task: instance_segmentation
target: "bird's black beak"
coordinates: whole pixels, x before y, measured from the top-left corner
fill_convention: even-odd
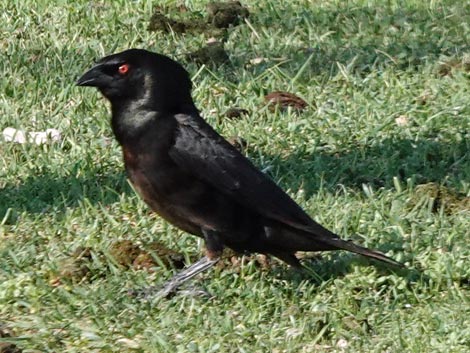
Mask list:
[[[79,86],[90,86],[99,87],[103,82],[103,74],[101,70],[99,65],[92,68],[84,74],[77,80],[76,85]]]

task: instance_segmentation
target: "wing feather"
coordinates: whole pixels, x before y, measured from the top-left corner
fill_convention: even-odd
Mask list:
[[[275,220],[295,228],[309,232],[324,231],[330,232],[316,223],[279,187],[267,176],[258,169],[244,156],[217,133],[202,119],[180,114],[175,116],[179,126],[175,137],[174,144],[169,153],[171,157],[178,166],[236,200],[240,204],[253,210],[264,216]]]

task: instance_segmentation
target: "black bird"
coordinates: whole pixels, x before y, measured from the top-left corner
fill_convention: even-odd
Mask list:
[[[346,250],[380,260],[398,266],[402,265],[381,253],[341,239],[335,234],[318,224],[291,198],[201,118],[191,96],[192,83],[187,72],[180,64],[165,56],[140,49],[130,49],[101,59],[76,82],[78,86],[96,86],[110,102],[112,110],[112,129],[122,149],[127,174],[134,187],[151,208],[170,223],[189,233],[204,238],[206,247],[206,256],[179,275],[164,288],[163,295],[171,292],[182,282],[214,264],[225,246],[239,252],[256,252],[273,255],[293,266],[301,266],[295,255],[296,251]]]

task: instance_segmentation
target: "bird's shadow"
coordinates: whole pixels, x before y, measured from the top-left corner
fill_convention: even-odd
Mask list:
[[[303,260],[301,268],[295,268],[283,266],[276,266],[271,269],[269,275],[278,278],[289,281],[293,288],[300,288],[304,283],[319,288],[333,281],[347,276],[356,266],[373,266],[376,268],[377,276],[384,279],[382,285],[393,285],[393,278],[388,276],[392,274],[401,278],[407,283],[407,288],[418,281],[423,281],[427,282],[432,279],[420,268],[413,265],[406,267],[399,267],[366,258],[359,255],[347,252],[333,252],[326,258],[320,254]]]
[[[444,183],[457,187],[470,180],[470,141],[463,140],[459,142],[447,143],[428,140],[386,139],[377,144],[359,149],[348,149],[342,152],[329,152],[317,149],[310,153],[305,152],[293,153],[286,157],[275,154],[263,154],[263,164],[269,163],[272,167],[269,172],[270,176],[278,182],[282,189],[295,191],[302,187],[307,198],[321,190],[334,193],[338,190],[339,186],[358,191],[362,190],[364,183],[377,188],[390,189],[394,188],[394,178],[404,181],[412,178],[415,185],[431,182]],[[128,183],[123,169],[112,167],[112,170],[89,170],[85,173],[82,171],[65,176],[49,173],[28,177],[13,184],[6,184],[0,191],[0,218],[11,208],[16,212],[45,213],[50,211],[61,212],[77,206],[85,199],[92,204],[111,204],[119,201],[121,195],[134,193]],[[260,161],[252,158],[255,164]]]
[[[65,176],[52,173],[44,173],[40,175],[30,176],[14,184],[8,184],[0,190],[0,215],[6,224],[15,222],[19,214],[23,212],[35,214],[43,214],[51,212],[62,214],[69,208],[78,207],[85,199],[92,204],[108,205],[119,201],[121,195],[131,193],[132,189],[128,183],[124,172],[114,170],[105,172],[101,170],[89,170],[85,173],[82,172]]]

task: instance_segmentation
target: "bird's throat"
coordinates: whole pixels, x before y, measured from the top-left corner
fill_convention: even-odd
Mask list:
[[[128,107],[130,108],[119,111],[113,111],[112,118],[112,129],[119,143],[121,144],[125,141],[132,140],[140,137],[144,133],[155,128],[154,126],[158,117],[158,112],[144,109],[135,109],[135,107]]]

